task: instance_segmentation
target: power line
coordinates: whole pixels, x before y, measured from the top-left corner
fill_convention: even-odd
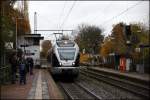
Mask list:
[[[66,4],[67,0],[66,2],[65,0],[64,5],[61,12],[59,17],[58,28],[60,28],[60,24],[59,26],[61,19],[62,14],[63,15]]]
[[[72,5],[69,11],[62,24],[61,23],[61,28],[64,24],[66,19],[67,22],[67,19],[69,16],[76,2],[76,0],[75,0]]]
[[[120,16],[131,9],[140,4],[141,4],[141,3],[143,0],[139,2],[134,5],[131,6],[118,14],[119,15],[114,16],[108,20],[104,21],[101,25],[103,25],[109,22],[119,16]]]
[[[74,7],[77,0],[75,0],[72,5],[68,13],[63,22],[64,23],[62,23],[60,28],[62,28],[62,27],[65,23],[67,20],[67,19],[69,16],[73,8]]]

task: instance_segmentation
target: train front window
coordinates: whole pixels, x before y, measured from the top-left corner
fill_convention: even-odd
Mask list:
[[[75,48],[67,48],[63,49],[65,48],[62,48],[58,49],[58,52],[61,60],[73,60],[75,55]]]
[[[60,47],[74,47],[75,43],[71,41],[57,41],[57,45]]]

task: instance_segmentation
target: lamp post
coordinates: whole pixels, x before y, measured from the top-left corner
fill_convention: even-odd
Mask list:
[[[142,54],[142,58],[141,56],[142,60],[141,59],[142,64],[142,68],[140,69],[142,69],[142,73],[144,73],[144,47],[145,47],[143,43],[141,43],[140,46]]]
[[[118,70],[118,64],[119,66],[118,62],[117,58],[118,60],[117,56],[117,52],[116,48],[114,48],[114,52],[110,54],[113,56],[114,62],[114,66],[115,70]],[[117,43],[116,42],[115,37],[111,36],[109,40],[110,41],[111,41],[113,45]]]
[[[17,24],[18,26],[17,20],[20,19],[25,19],[23,18],[16,18],[16,51],[17,49]]]

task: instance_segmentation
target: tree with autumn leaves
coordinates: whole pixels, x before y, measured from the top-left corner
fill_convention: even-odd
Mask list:
[[[51,41],[49,40],[43,40],[41,44],[41,49],[42,47],[40,54],[41,57],[43,58],[47,58],[48,54],[48,50],[52,47]]]
[[[0,48],[1,62],[3,62],[3,63],[8,59],[5,57],[7,53],[7,56],[10,51],[11,53],[11,50],[7,50],[5,47],[5,43],[8,42],[12,42],[15,49],[16,45],[16,22],[17,24],[17,36],[27,34],[25,33],[29,33],[31,32],[30,27],[28,16],[25,15],[23,11],[18,8],[14,8],[14,4],[18,1],[16,0],[0,0],[0,24],[1,22],[0,27],[1,28],[0,35]],[[23,19],[18,20],[16,19],[21,18]],[[26,1],[21,1],[23,2],[27,1],[25,0]],[[5,58],[6,60],[4,60]]]
[[[126,48],[127,50],[126,45],[126,37],[124,33],[124,30],[123,29],[125,24],[121,23],[120,23],[116,25],[115,25],[112,30],[112,34],[107,37],[104,39],[104,43],[102,45],[102,49],[101,47],[100,53],[101,55],[106,57],[106,56],[110,55],[108,54],[110,53],[125,54],[126,52]]]
[[[104,43],[103,43],[101,48],[100,51],[100,56],[101,54],[104,58],[105,57],[109,56],[110,53],[113,53],[121,55],[126,55],[127,52],[129,48],[128,47],[126,41],[128,40],[126,35],[124,31],[124,26],[127,24],[123,23],[119,23],[119,24],[114,25],[112,31],[112,33],[104,39]],[[130,39],[131,43],[130,50],[130,55],[136,62],[134,63],[139,63],[140,59],[142,55],[142,52],[146,53],[144,55],[145,62],[148,58],[149,60],[150,54],[149,56],[150,49],[148,48],[143,49],[144,51],[137,52],[136,49],[141,47],[139,46],[142,45],[150,45],[149,42],[150,39],[149,34],[149,30],[147,29],[146,28],[143,24],[139,23],[134,23],[136,24],[130,24],[131,28],[131,34]]]
[[[79,32],[75,39],[75,40],[79,46],[80,47],[80,51],[82,51],[84,48],[86,53],[94,54],[98,54],[99,52],[100,46],[103,40],[104,36],[102,34],[102,29],[99,28],[99,27],[92,25],[88,25],[82,24],[78,26]]]
[[[2,29],[6,27],[8,29],[11,27],[13,27],[14,29],[10,29],[15,32],[15,28],[17,22],[18,24],[18,35],[21,35],[26,33],[30,33],[31,29],[30,31],[30,26],[28,16],[26,16],[24,12],[18,8],[14,8],[14,4],[18,1],[16,0],[11,1],[13,0],[5,0],[7,1],[2,0],[1,3],[1,13]],[[17,20],[17,18],[22,18],[21,20]],[[9,25],[5,24],[8,23],[9,23]]]
[[[128,47],[127,43],[128,37],[125,33],[125,28],[126,24],[121,22],[115,25],[113,25],[112,33],[108,36],[104,38],[104,40],[103,41],[103,37],[101,34],[102,30],[94,26],[82,25],[79,26],[79,31],[78,35],[77,35],[75,40],[78,44],[80,48],[81,52],[85,47],[86,54],[90,52],[91,48],[92,49],[94,50],[94,46],[100,50],[100,54],[102,57],[106,57],[109,56],[110,53],[114,53],[120,55],[126,55],[129,48],[130,48],[130,50],[129,55],[138,62],[141,54],[141,52],[136,52],[135,50],[142,44],[149,44],[149,31],[144,25],[140,23],[130,24],[131,28],[131,35],[130,37],[131,45],[128,49]],[[149,54],[148,55],[149,49],[149,48],[145,49],[144,48],[146,55],[145,53],[145,58],[148,58]],[[98,40],[98,42],[95,41]]]
[[[10,42],[10,41],[15,43],[16,35],[16,22],[17,24],[17,36],[26,34],[27,33],[29,34],[31,32],[28,16],[25,15],[23,11],[22,13],[18,8],[14,8],[14,4],[18,1],[16,0],[11,1],[13,0],[2,0],[1,2],[0,0],[1,6],[1,12],[0,10],[1,14],[0,18],[1,20],[0,19],[1,23],[1,41],[2,45],[0,46],[5,46],[2,44],[5,42]],[[23,19],[18,19],[18,18],[22,18]],[[1,47],[3,48],[5,47]]]

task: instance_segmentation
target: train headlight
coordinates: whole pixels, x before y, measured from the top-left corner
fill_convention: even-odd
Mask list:
[[[72,64],[73,65],[75,65],[74,61]]]
[[[61,61],[60,64],[59,62],[60,66],[62,65]]]

